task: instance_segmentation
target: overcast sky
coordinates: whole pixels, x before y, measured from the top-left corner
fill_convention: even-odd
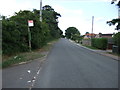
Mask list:
[[[93,32],[97,34],[100,32],[103,33],[110,33],[117,32],[114,30],[115,26],[111,26],[111,28],[107,23],[106,25],[106,21],[108,21],[114,18],[117,18],[118,16],[118,10],[116,6],[111,4],[111,0],[43,0],[43,6],[45,5],[49,5],[53,7],[56,12],[60,13],[62,17],[59,18],[59,25],[60,29],[64,31],[69,27],[75,27],[79,30],[81,34],[85,34],[85,32],[91,32],[92,24],[92,16],[94,16],[95,17],[94,22],[94,30]],[[39,5],[40,0],[0,0],[0,13],[1,15],[10,16],[14,14],[14,12],[18,12],[20,10],[28,10],[39,9],[40,6]]]

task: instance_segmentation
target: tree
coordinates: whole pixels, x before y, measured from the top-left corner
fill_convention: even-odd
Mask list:
[[[76,40],[80,35],[80,33],[78,29],[74,27],[70,27],[66,29],[65,32],[65,36],[69,39]]]
[[[47,5],[46,4],[43,8],[43,12],[42,10],[43,14],[42,12],[43,16],[43,21],[45,21],[48,25],[50,32],[51,38],[58,38],[62,36],[60,35],[61,33],[61,31],[59,27],[58,26],[58,17],[62,17],[61,16],[59,13],[55,12],[53,8],[51,6]]]
[[[84,33],[87,34],[89,34],[89,32]]]
[[[107,22],[110,26],[113,25],[117,24],[116,29],[117,30],[119,30],[120,28],[120,17],[116,18],[118,19],[114,19],[110,21],[107,21]],[[120,32],[119,32],[115,34],[113,38],[115,45],[119,46],[118,47],[119,54],[120,52]],[[120,1],[118,1],[117,5],[120,10]],[[118,0],[112,0],[111,4],[112,4],[116,3],[114,2]],[[119,12],[120,14],[120,11]]]
[[[114,29],[119,30],[120,28],[120,18],[116,18],[118,19],[114,19],[110,21],[107,21],[107,24],[111,25],[109,26],[117,24],[116,28]],[[117,5],[118,7],[119,9],[120,7],[120,0]],[[117,0],[112,0],[111,4],[115,4],[113,3]]]
[[[3,18],[2,23],[3,28],[2,32],[3,40],[2,38],[3,43],[2,44],[3,50],[3,54],[13,54],[21,52],[25,52],[29,50],[28,43],[28,20],[33,20],[34,22],[34,27],[30,27],[31,35],[31,39],[32,49],[37,49],[43,47],[49,41],[53,39],[59,38],[61,37],[63,33],[58,26],[58,22],[57,20],[61,15],[59,13],[55,12],[53,8],[50,8],[52,7],[48,5],[44,7],[43,8],[43,20],[41,23],[39,20],[40,15],[39,14],[39,10],[34,9],[33,11],[25,10],[20,10],[19,12],[15,12],[15,15],[9,18]]]
[[[119,46],[118,47],[119,54],[120,52],[120,32],[119,32],[115,34],[113,38],[115,45]]]

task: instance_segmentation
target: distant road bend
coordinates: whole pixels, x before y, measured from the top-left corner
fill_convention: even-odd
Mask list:
[[[48,56],[46,60],[42,66],[40,71],[32,88],[117,88],[118,86],[118,61],[116,61],[111,58],[104,56],[98,54],[82,47],[75,44],[71,42],[67,39],[60,39],[53,47]],[[27,87],[30,85],[25,83],[33,76],[28,77],[27,73],[22,77],[25,77],[21,80],[16,78],[20,78],[20,75],[23,71],[24,73],[25,68],[30,68],[34,71],[33,73],[37,71],[37,69],[36,67],[38,63],[35,62],[37,61],[33,61],[33,62],[22,66],[20,67],[22,68],[16,68],[21,66],[13,67],[6,69],[3,70],[3,86],[6,87]],[[18,70],[19,69],[19,74],[18,72],[17,74]],[[35,65],[30,65],[33,64]],[[28,79],[23,79],[26,78]],[[16,84],[15,82],[16,80]],[[24,81],[24,85],[23,83]]]

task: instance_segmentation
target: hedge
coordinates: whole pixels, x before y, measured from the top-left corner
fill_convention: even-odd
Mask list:
[[[118,46],[118,52],[120,55],[120,32],[119,32],[115,34],[113,38],[114,42],[115,45]]]
[[[107,49],[107,45],[108,39],[106,38],[93,38],[92,41],[92,46],[98,48],[99,49],[106,50]]]
[[[28,33],[28,20],[33,20],[34,22],[34,27],[30,27],[31,35],[31,44],[32,50],[38,49],[42,47],[47,44],[50,40],[56,39],[61,37],[62,33],[63,33],[58,26],[58,22],[55,20],[60,16],[57,12],[53,11],[52,7],[48,6],[45,6],[45,9],[43,11],[43,20],[41,23],[39,20],[39,10],[30,11],[28,10],[20,11],[15,13],[15,15],[14,15],[9,18],[2,18],[2,54],[5,55],[13,55],[18,53],[25,52],[29,51],[29,45],[28,47],[29,42]],[[48,7],[51,8],[49,11],[47,9]],[[49,12],[49,16],[48,14]]]

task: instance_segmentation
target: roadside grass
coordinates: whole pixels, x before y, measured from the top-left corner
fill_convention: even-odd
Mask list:
[[[91,49],[98,50],[100,49],[90,46],[86,45],[81,45]]]
[[[10,57],[4,61],[2,63],[2,67],[4,68],[10,66],[14,64],[18,64],[22,62],[25,62],[36,59],[36,58],[40,58],[44,56],[45,55],[43,55],[38,52],[28,52],[24,53],[21,53],[15,56]]]
[[[3,56],[2,60],[2,64],[1,62],[0,67],[5,68],[11,66],[15,64],[18,64],[24,62],[32,61],[32,60],[40,58],[46,56],[44,53],[45,52],[49,52],[49,51],[54,43],[58,41],[58,39],[56,40],[50,41],[49,43],[40,49],[34,50],[30,52],[26,52],[17,54],[12,56]]]
[[[120,54],[109,52],[108,53],[113,55],[118,56],[120,57]]]
[[[96,50],[101,50],[99,49],[91,46],[85,45],[81,45],[87,47],[88,48]],[[120,57],[120,54],[109,52],[106,53],[110,54]]]

